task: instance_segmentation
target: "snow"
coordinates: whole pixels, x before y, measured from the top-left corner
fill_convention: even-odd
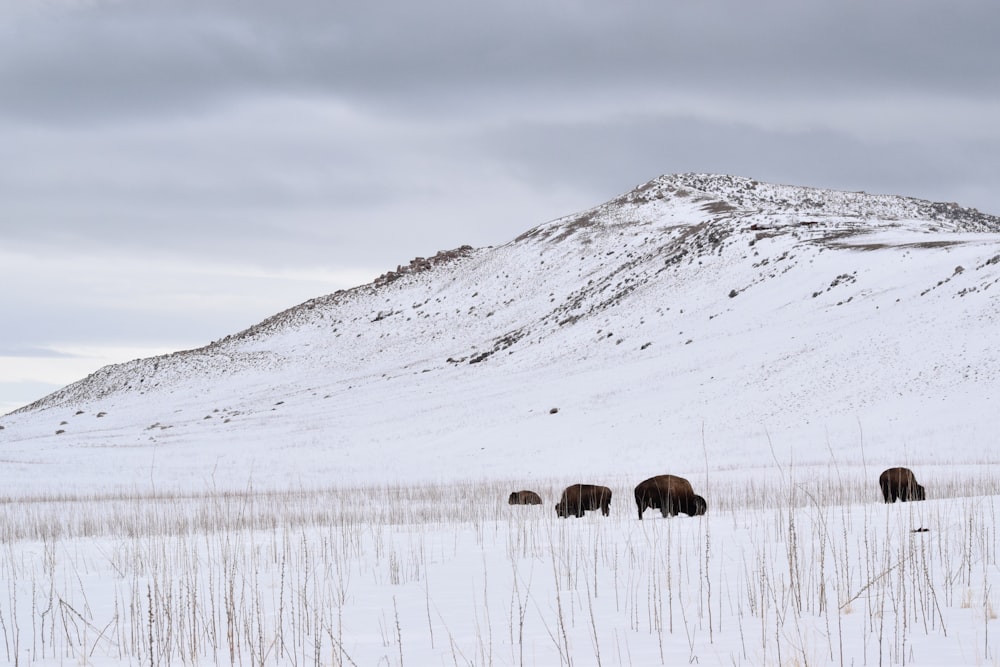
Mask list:
[[[502,247],[457,250],[406,265],[370,285],[312,300],[207,347],[109,367],[0,420],[0,464],[5,552],[0,559],[0,655],[23,664],[249,663],[390,664],[774,664],[978,664],[994,662],[996,460],[1000,219],[959,207],[891,196],[778,186],[727,176],[685,174],[661,177],[605,205],[538,226]],[[635,519],[630,493],[639,480],[665,472],[686,476],[709,501],[707,516]],[[613,487],[612,516],[559,520],[551,509],[564,485],[584,481]],[[909,465],[928,489],[927,502],[885,506],[873,481],[889,465]],[[543,493],[543,507],[507,507],[507,494],[523,487]],[[231,657],[226,628],[239,650]]]

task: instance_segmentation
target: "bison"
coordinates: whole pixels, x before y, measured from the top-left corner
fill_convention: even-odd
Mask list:
[[[572,515],[578,518],[583,517],[586,511],[600,509],[603,516],[608,516],[612,492],[608,487],[588,484],[574,484],[564,490],[559,501],[555,506],[557,515],[564,518]]]
[[[689,481],[684,478],[672,475],[660,475],[647,479],[635,487],[635,497],[639,519],[643,518],[643,513],[646,508],[659,508],[663,517],[674,516],[682,512],[692,516],[704,515],[707,510],[707,504],[704,498],[695,494]]]
[[[508,502],[509,505],[542,505],[542,498],[535,492],[528,490],[522,490],[520,491],[512,492],[509,497]]]
[[[895,502],[897,498],[902,502],[911,501],[925,501],[925,488],[918,484],[912,471],[904,467],[893,467],[882,472],[879,478],[879,484],[886,504]]]

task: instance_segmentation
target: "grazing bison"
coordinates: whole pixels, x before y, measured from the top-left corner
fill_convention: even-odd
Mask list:
[[[608,516],[612,492],[608,487],[586,484],[576,484],[568,487],[564,490],[559,501],[555,506],[557,515],[564,518],[572,515],[579,518],[584,516],[585,511],[600,509],[604,516]]]
[[[704,515],[707,510],[707,504],[704,498],[695,494],[689,481],[684,478],[672,475],[660,475],[648,479],[640,483],[635,489],[635,498],[640,521],[646,508],[659,508],[663,517],[675,516],[682,511],[690,516]]]
[[[898,498],[901,502],[912,501],[925,501],[925,488],[918,484],[912,471],[904,467],[894,467],[886,470],[879,476],[879,485],[886,503],[892,503]]]
[[[520,491],[512,492],[509,497],[508,504],[511,505],[542,505],[542,498],[535,492],[528,490],[522,490]]]

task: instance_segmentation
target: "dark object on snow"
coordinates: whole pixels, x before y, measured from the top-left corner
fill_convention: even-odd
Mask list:
[[[576,484],[566,488],[563,492],[559,501],[555,506],[557,515],[564,518],[572,515],[578,518],[583,517],[586,511],[600,509],[604,516],[608,516],[612,492],[608,487],[588,484]]]
[[[646,508],[660,509],[663,517],[674,516],[682,512],[691,516],[697,516],[705,514],[707,510],[707,503],[703,497],[694,493],[692,486],[687,479],[672,475],[660,475],[647,479],[635,487],[635,498],[640,521]]]
[[[911,532],[916,533],[922,533],[929,532],[929,529],[925,527],[919,527],[921,528],[916,528],[911,530]]]
[[[511,505],[542,505],[542,500],[538,494],[529,490],[522,490],[520,491],[512,492],[509,497],[508,504]]]
[[[904,467],[894,467],[886,470],[879,476],[879,485],[886,503],[896,502],[897,497],[901,502],[925,500],[925,488],[918,484],[912,471]]]

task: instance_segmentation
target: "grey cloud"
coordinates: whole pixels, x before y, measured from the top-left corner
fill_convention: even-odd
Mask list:
[[[757,3],[628,3],[611,6],[600,2],[421,3],[267,2],[212,3],[154,0],[92,7],[53,19],[42,15],[7,28],[0,56],[0,109],[24,118],[60,121],[198,112],[263,94],[322,94],[394,114],[426,113],[460,115],[501,105],[515,107],[530,99],[541,105],[563,98],[626,93],[640,87],[667,87],[689,92],[727,90],[733,95],[832,95],[934,90],[974,98],[995,97],[1000,89],[1000,59],[993,28],[1000,22],[1000,6],[981,0],[943,8],[938,2],[906,0],[882,3],[812,4],[788,1]]]
[[[27,404],[31,400],[39,398],[58,390],[61,385],[57,384],[33,381],[15,382],[0,381],[0,416],[12,411]]]
[[[231,117],[212,117],[180,127],[107,128],[99,132],[60,130],[24,132],[11,135],[4,146],[18,159],[0,162],[0,227],[7,245],[33,245],[40,251],[50,244],[73,243],[79,250],[106,251],[115,245],[154,255],[181,251],[189,256],[247,258],[261,255],[261,238],[278,264],[297,254],[307,262],[317,262],[329,248],[354,241],[365,232],[354,223],[373,207],[384,207],[419,195],[420,187],[394,177],[391,147],[386,146],[382,157],[370,137],[341,137],[334,127],[311,123],[305,132],[295,126],[307,122],[292,110],[281,110],[268,128],[269,114],[241,122]]]
[[[496,184],[490,191],[481,184],[491,178],[489,156],[476,155],[465,130],[454,130],[446,123],[382,123],[359,117],[318,99],[267,101],[224,114],[214,113],[181,121],[95,128],[39,127],[10,134],[5,146],[18,159],[0,162],[0,229],[6,246],[44,254],[47,248],[69,245],[79,253],[108,254],[115,250],[153,257],[179,255],[194,260],[250,263],[265,266],[334,266],[385,271],[414,256],[460,245],[506,241],[538,218],[527,203],[521,220],[509,209],[504,216],[508,231],[496,233],[485,230],[502,214],[487,199],[491,194],[504,198],[510,208],[515,197]]]
[[[192,347],[206,344],[214,337],[221,337],[234,331],[229,330],[232,313],[221,309],[218,313],[201,314],[197,326],[171,312],[145,312],[141,309],[111,308],[81,304],[54,303],[50,296],[44,307],[11,309],[5,299],[0,299],[5,311],[18,313],[17,321],[5,327],[0,356],[42,358],[74,358],[72,354],[61,353],[46,346],[70,343],[81,345],[128,345],[137,341],[186,341]],[[261,313],[260,320],[272,313]],[[255,323],[249,318],[245,326]],[[197,338],[200,333],[205,339]]]
[[[0,347],[0,357],[33,358],[73,358],[77,355],[75,355],[50,348],[33,346],[11,347],[6,344]]]
[[[661,173],[688,172],[729,173],[796,185],[872,191],[956,202],[1000,214],[1000,196],[989,184],[1000,179],[1000,165],[994,157],[1000,152],[1000,142],[969,142],[958,144],[932,137],[916,141],[867,142],[834,132],[822,130],[778,132],[747,125],[714,122],[697,118],[625,116],[603,122],[583,123],[522,124],[483,134],[480,139],[522,179],[583,183],[596,190],[609,187],[613,192],[622,192]]]

